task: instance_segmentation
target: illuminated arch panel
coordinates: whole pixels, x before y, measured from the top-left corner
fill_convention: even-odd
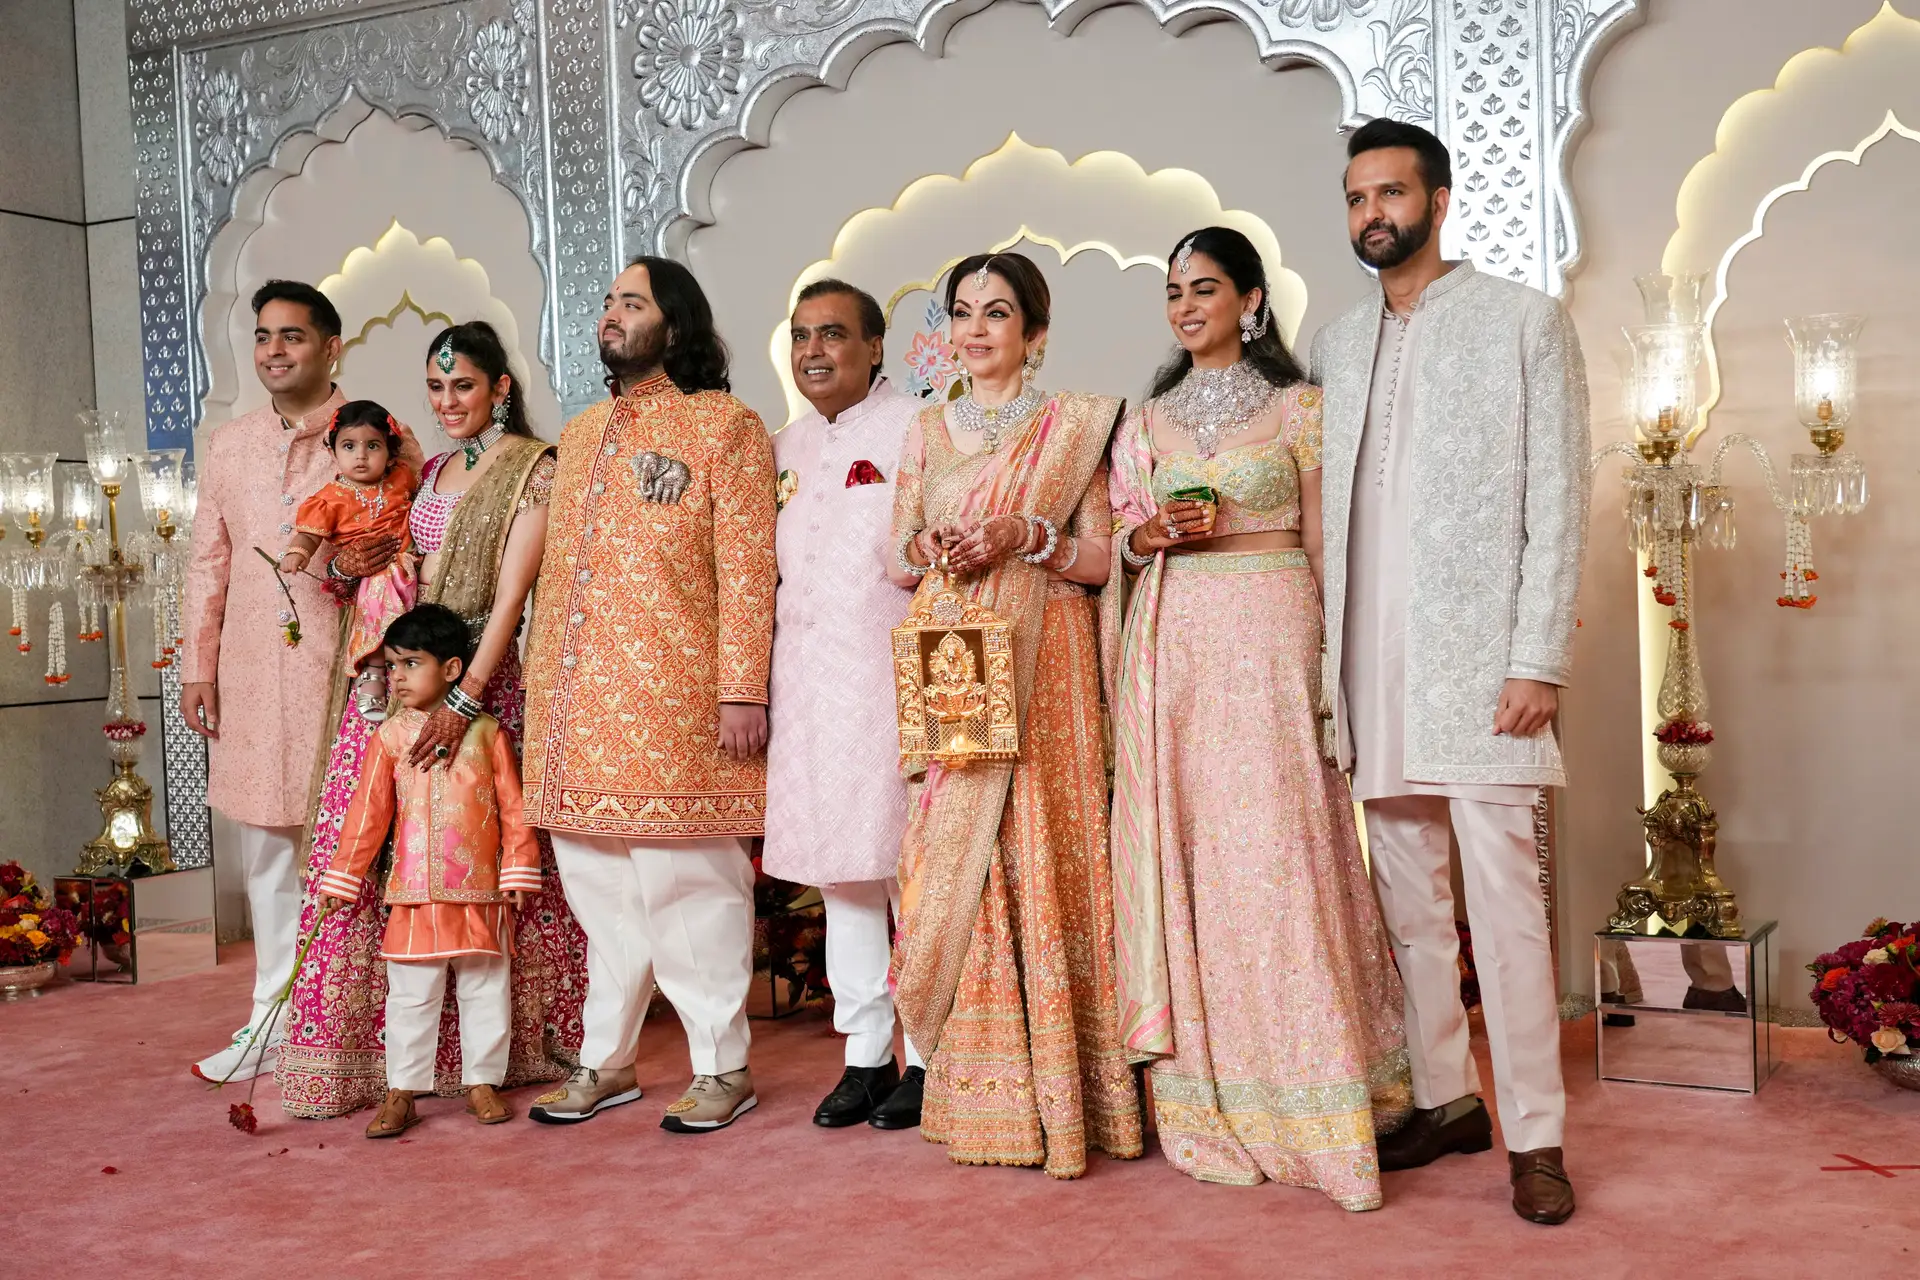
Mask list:
[[[940,228],[954,224],[1007,226],[998,241],[967,248],[967,253],[1008,248],[1022,241],[1051,248],[1063,265],[1085,252],[1103,253],[1120,270],[1164,271],[1165,257],[1180,236],[1202,225],[1228,225],[1246,234],[1259,251],[1269,272],[1275,321],[1291,344],[1308,304],[1303,278],[1285,267],[1277,238],[1268,223],[1248,211],[1223,209],[1214,187],[1196,172],[1172,168],[1148,172],[1131,157],[1116,151],[1095,151],[1070,162],[1059,151],[1031,145],[1014,133],[996,150],[972,162],[960,175],[928,175],[910,183],[890,206],[861,210],[842,224],[828,256],[807,266],[789,291],[788,308],[807,284],[826,277],[844,278],[882,299],[889,313],[910,292],[930,291],[957,258],[929,259],[928,244],[951,246],[952,236]],[[785,392],[790,420],[808,408],[790,379],[788,327],[783,319],[769,336],[768,355]]]

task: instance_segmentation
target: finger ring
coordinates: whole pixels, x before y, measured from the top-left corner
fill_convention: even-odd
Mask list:
[[[449,748],[443,744],[434,747],[434,755],[438,758],[446,758],[449,754]]]

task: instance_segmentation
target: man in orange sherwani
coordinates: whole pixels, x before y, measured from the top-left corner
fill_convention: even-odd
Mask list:
[[[543,1123],[574,1123],[641,1096],[633,1073],[640,1025],[656,979],[686,1028],[694,1079],[667,1111],[661,1127],[696,1134],[725,1126],[754,1105],[745,1004],[752,971],[753,880],[747,841],[763,831],[767,694],[776,578],[772,444],[759,418],[728,393],[727,357],[705,296],[688,270],[671,260],[646,257],[621,272],[605,300],[599,347],[617,395],[573,419],[563,431],[529,649],[524,776],[527,820],[551,831],[562,887],[587,936],[589,982],[579,1068],[565,1087],[540,1098],[529,1114]]]

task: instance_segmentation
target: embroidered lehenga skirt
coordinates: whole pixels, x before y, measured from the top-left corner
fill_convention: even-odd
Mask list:
[[[1400,986],[1361,855],[1353,809],[1343,779],[1320,757],[1316,739],[1321,623],[1317,594],[1304,551],[1197,553],[1166,557],[1154,641],[1154,765],[1160,866],[1175,1053],[1151,1067],[1151,1093],[1162,1149],[1173,1166],[1203,1181],[1250,1185],[1267,1179],[1320,1190],[1349,1210],[1382,1203],[1374,1137],[1403,1123],[1411,1103]]]
[[[928,1063],[921,1132],[959,1163],[1043,1166],[1052,1177],[1073,1178],[1084,1172],[1089,1147],[1128,1159],[1143,1153],[1139,1100],[1118,1029],[1113,951],[1113,895],[1107,853],[1106,785],[1093,602],[1076,588],[1055,583],[1047,600],[1023,743],[955,999],[942,1041]]]

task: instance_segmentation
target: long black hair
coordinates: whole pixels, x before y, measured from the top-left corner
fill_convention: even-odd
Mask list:
[[[1183,248],[1202,254],[1221,266],[1238,292],[1244,295],[1257,288],[1261,291],[1260,313],[1265,322],[1265,333],[1243,345],[1243,357],[1272,385],[1281,389],[1306,380],[1306,373],[1280,335],[1271,307],[1271,291],[1259,252],[1245,235],[1231,228],[1214,226],[1200,229],[1182,238],[1167,259],[1171,269]],[[1176,387],[1192,367],[1192,355],[1181,347],[1156,372],[1148,398],[1157,397]]]
[[[691,395],[701,391],[731,391],[728,348],[716,329],[711,306],[696,278],[686,267],[669,258],[645,255],[634,258],[628,265],[646,267],[652,296],[668,328],[668,341],[662,360],[663,371],[683,394]],[[618,379],[610,374],[607,380],[612,395],[620,394]]]
[[[430,367],[444,346],[450,346],[453,353],[470,361],[494,384],[504,374],[512,379],[505,402],[506,412],[504,427],[508,434],[530,437],[534,434],[527,416],[518,378],[510,367],[507,353],[497,331],[485,320],[473,320],[447,328],[434,336],[429,345],[427,357]]]

